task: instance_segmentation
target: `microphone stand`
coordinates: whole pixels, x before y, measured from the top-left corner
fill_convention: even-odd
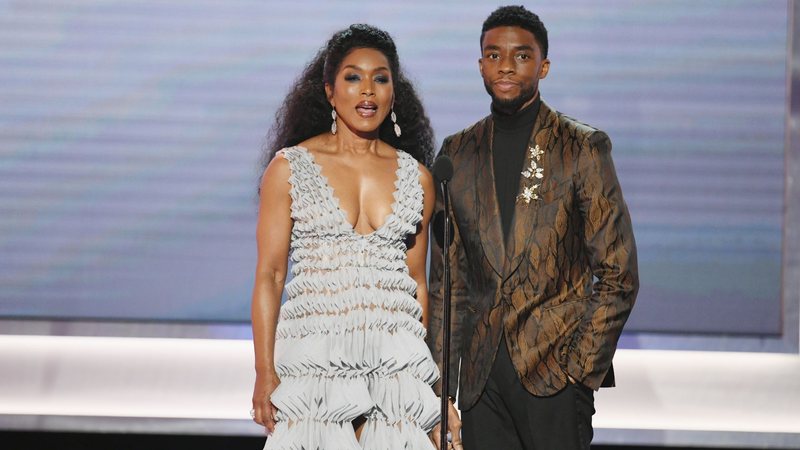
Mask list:
[[[442,382],[440,440],[440,450],[447,450],[448,419],[449,411],[449,371],[451,315],[451,292],[450,269],[449,247],[451,242],[450,229],[450,212],[448,180],[442,180],[441,185],[443,194],[444,210],[443,253],[443,281],[444,285],[443,304],[443,331],[442,369],[441,378]]]

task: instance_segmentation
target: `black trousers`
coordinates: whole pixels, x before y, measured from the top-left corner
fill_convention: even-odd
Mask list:
[[[537,397],[529,393],[522,385],[512,364],[505,341],[501,340],[497,356],[484,391],[476,405],[462,413],[462,436],[465,450],[588,450],[593,436],[592,419],[594,412],[594,392],[581,384],[573,384],[553,396]]]

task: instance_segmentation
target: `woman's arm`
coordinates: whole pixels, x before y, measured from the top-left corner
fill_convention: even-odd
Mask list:
[[[423,217],[418,228],[413,240],[413,243],[407,252],[407,262],[410,276],[417,282],[417,300],[420,304],[422,308],[422,323],[427,329],[428,323],[428,294],[427,285],[426,262],[428,250],[428,229],[435,202],[435,191],[433,179],[429,171],[420,163],[420,180],[423,190]]]
[[[274,430],[276,409],[270,402],[270,396],[280,382],[277,376],[274,365],[274,352],[275,336],[283,289],[286,277],[292,225],[290,188],[289,181],[290,171],[288,161],[279,153],[265,170],[261,181],[259,209],[256,234],[257,244],[257,260],[251,310],[255,359],[256,380],[252,398],[255,422],[265,426],[270,434]]]

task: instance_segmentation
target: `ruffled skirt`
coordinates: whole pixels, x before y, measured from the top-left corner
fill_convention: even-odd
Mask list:
[[[427,435],[439,419],[439,401],[430,387],[438,378],[439,372],[424,341],[425,331],[418,318],[421,311],[415,299],[402,292],[374,296],[352,291],[336,300],[337,308],[330,309],[331,299],[300,299],[287,302],[283,307],[276,337],[275,364],[281,382],[270,398],[278,410],[276,429],[266,442],[265,450],[429,450],[434,448]],[[355,436],[353,421],[361,417],[366,418],[359,439]],[[317,307],[326,302],[329,308],[323,312]]]

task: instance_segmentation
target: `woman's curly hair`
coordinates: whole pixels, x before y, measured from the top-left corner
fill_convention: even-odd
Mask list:
[[[379,128],[379,138],[390,145],[408,153],[429,168],[434,154],[433,131],[421,101],[412,84],[401,71],[396,47],[388,33],[372,26],[363,24],[355,24],[334,34],[325,46],[321,48],[296,81],[276,114],[275,122],[270,132],[262,159],[262,171],[278,151],[330,130],[331,124],[331,107],[324,88],[326,83],[332,86],[342,61],[353,49],[366,48],[378,50],[388,59],[392,76],[394,92],[394,110],[402,132],[400,138],[395,135],[392,123],[388,115]]]

